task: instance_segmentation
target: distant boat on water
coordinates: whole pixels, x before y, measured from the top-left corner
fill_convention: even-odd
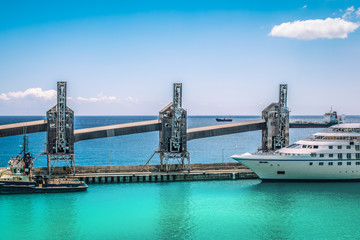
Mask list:
[[[219,122],[232,122],[232,118],[230,116],[227,118],[216,118],[216,121]]]
[[[332,108],[329,112],[324,114],[324,120],[322,121],[313,121],[299,120],[295,120],[291,122],[290,123],[290,127],[293,128],[315,128],[322,127],[326,128],[340,123],[343,123],[344,119],[344,116],[340,117],[338,116],[336,111],[332,111]]]

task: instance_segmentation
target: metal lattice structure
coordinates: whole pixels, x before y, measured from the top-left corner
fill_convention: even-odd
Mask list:
[[[159,153],[160,157],[161,169],[162,171],[185,170],[190,170],[190,158],[189,154],[187,150],[187,142],[186,127],[187,115],[186,111],[182,107],[182,83],[174,83],[173,88],[173,102],[169,104],[159,112],[159,121],[161,124],[161,129],[159,132],[159,147],[145,165],[149,162],[155,153]],[[185,164],[185,160],[187,161]]]
[[[29,147],[28,149],[29,144],[29,140],[27,136],[25,134],[23,137],[23,142],[22,149],[21,153],[17,156],[17,159],[22,159],[22,160],[24,163],[24,172],[26,175],[30,175],[30,169],[32,168],[33,162],[32,160],[33,158],[32,154],[29,151]],[[23,156],[20,156],[21,155]]]
[[[75,174],[74,140],[74,111],[67,107],[66,102],[66,82],[57,82],[57,104],[47,112],[47,163],[49,172],[49,176],[52,174],[54,169],[58,162],[64,163],[67,168],[69,173]]]
[[[279,92],[278,115],[278,123],[277,134],[274,139],[274,148],[277,149],[283,148],[289,144],[289,111],[287,105],[287,84],[280,84]]]
[[[288,89],[287,84],[280,84],[279,93],[279,102],[270,104],[267,108],[262,111],[262,117],[266,122],[266,128],[262,132],[262,146],[261,150],[266,151],[270,151],[274,150],[279,149],[288,145],[289,143],[289,111],[287,105],[287,91]]]
[[[56,149],[55,149],[57,153],[61,153],[66,152],[66,130],[65,132],[66,123],[66,82],[58,82],[57,91],[57,120],[56,122],[57,134]]]
[[[180,83],[176,83],[174,84],[173,93],[173,107],[172,128],[172,132],[170,142],[170,152],[173,153],[177,153],[181,152],[181,145],[182,141],[181,136],[182,110],[183,112],[182,105],[182,84]]]

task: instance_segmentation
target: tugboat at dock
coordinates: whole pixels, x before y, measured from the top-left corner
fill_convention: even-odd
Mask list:
[[[16,157],[12,157],[8,163],[8,167],[4,170],[0,170],[0,194],[9,194],[32,193],[50,193],[73,192],[86,191],[88,187],[85,182],[79,180],[75,178],[51,178],[39,176],[33,177],[32,176],[31,170],[33,166],[33,159],[32,154],[28,152],[27,147],[28,143],[25,135],[21,153]]]

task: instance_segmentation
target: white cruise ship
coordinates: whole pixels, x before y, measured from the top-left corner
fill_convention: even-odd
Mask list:
[[[326,181],[360,180],[360,123],[348,123],[335,125],[306,139],[295,142],[295,143],[274,152],[261,153],[261,152],[253,154],[247,153],[231,157],[243,164],[252,170],[263,180],[268,180],[277,181],[281,180],[294,181]]]

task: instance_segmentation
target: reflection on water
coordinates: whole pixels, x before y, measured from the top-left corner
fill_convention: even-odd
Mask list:
[[[182,239],[345,239],[356,239],[360,234],[360,200],[360,183],[288,183],[284,182],[272,183],[263,183],[258,180],[246,180],[232,181],[221,181],[121,184],[91,185],[87,193],[18,195],[10,196],[0,195],[0,225],[1,239],[18,239],[22,238],[41,239]]]
[[[84,193],[69,193],[65,194],[54,194],[42,195],[46,198],[41,205],[43,206],[45,214],[44,213],[42,226],[45,227],[45,239],[52,239],[56,238],[60,239],[66,236],[66,239],[79,239],[79,221],[77,212],[78,210],[78,195]]]
[[[284,239],[289,236],[292,230],[292,224],[290,224],[291,220],[291,214],[293,202],[293,196],[288,196],[285,194],[278,194],[274,197],[275,196],[267,196],[262,194],[261,190],[258,189],[264,184],[260,183],[253,188],[254,191],[261,193],[262,197],[258,199],[255,203],[257,206],[256,210],[259,212],[257,218],[263,219],[259,224],[255,225],[256,231],[261,239]]]
[[[158,209],[159,209],[159,220],[158,224],[159,228],[157,232],[157,238],[162,239],[192,239],[192,234],[194,226],[194,222],[192,221],[191,210],[191,205],[190,201],[191,195],[190,185],[186,184],[177,184],[172,187],[170,182],[166,187],[161,188],[159,192],[160,197]]]
[[[33,238],[35,233],[38,239],[62,239],[65,235],[67,239],[78,239],[78,222],[79,220],[76,213],[78,208],[77,194],[67,193],[65,194],[38,194],[16,195],[0,195],[0,225],[1,239],[19,239],[20,235],[23,238]]]
[[[355,182],[264,182],[253,186],[251,190],[252,202],[252,208],[257,216],[257,222],[256,227],[260,237],[264,239],[286,239],[307,238],[337,239],[341,238],[345,235],[352,236],[358,236],[360,230],[356,226],[360,223],[358,217],[360,212],[358,208],[360,205],[358,200],[360,196],[360,183]],[[346,225],[342,224],[344,218],[348,220]]]
[[[10,196],[9,201],[5,200],[3,196],[0,195],[0,230],[5,229],[9,229],[5,233],[1,230],[1,238],[11,238],[15,239],[20,227],[25,232],[31,231],[31,226],[37,223],[39,223],[37,215],[39,213],[36,208],[36,199],[29,196],[22,196],[16,195]]]
[[[346,194],[360,194],[360,182],[261,182],[261,184],[254,185],[256,190],[264,192],[265,191],[274,193],[274,192],[286,194],[301,193],[309,192],[314,193],[314,192],[319,193],[335,194],[339,195]]]

